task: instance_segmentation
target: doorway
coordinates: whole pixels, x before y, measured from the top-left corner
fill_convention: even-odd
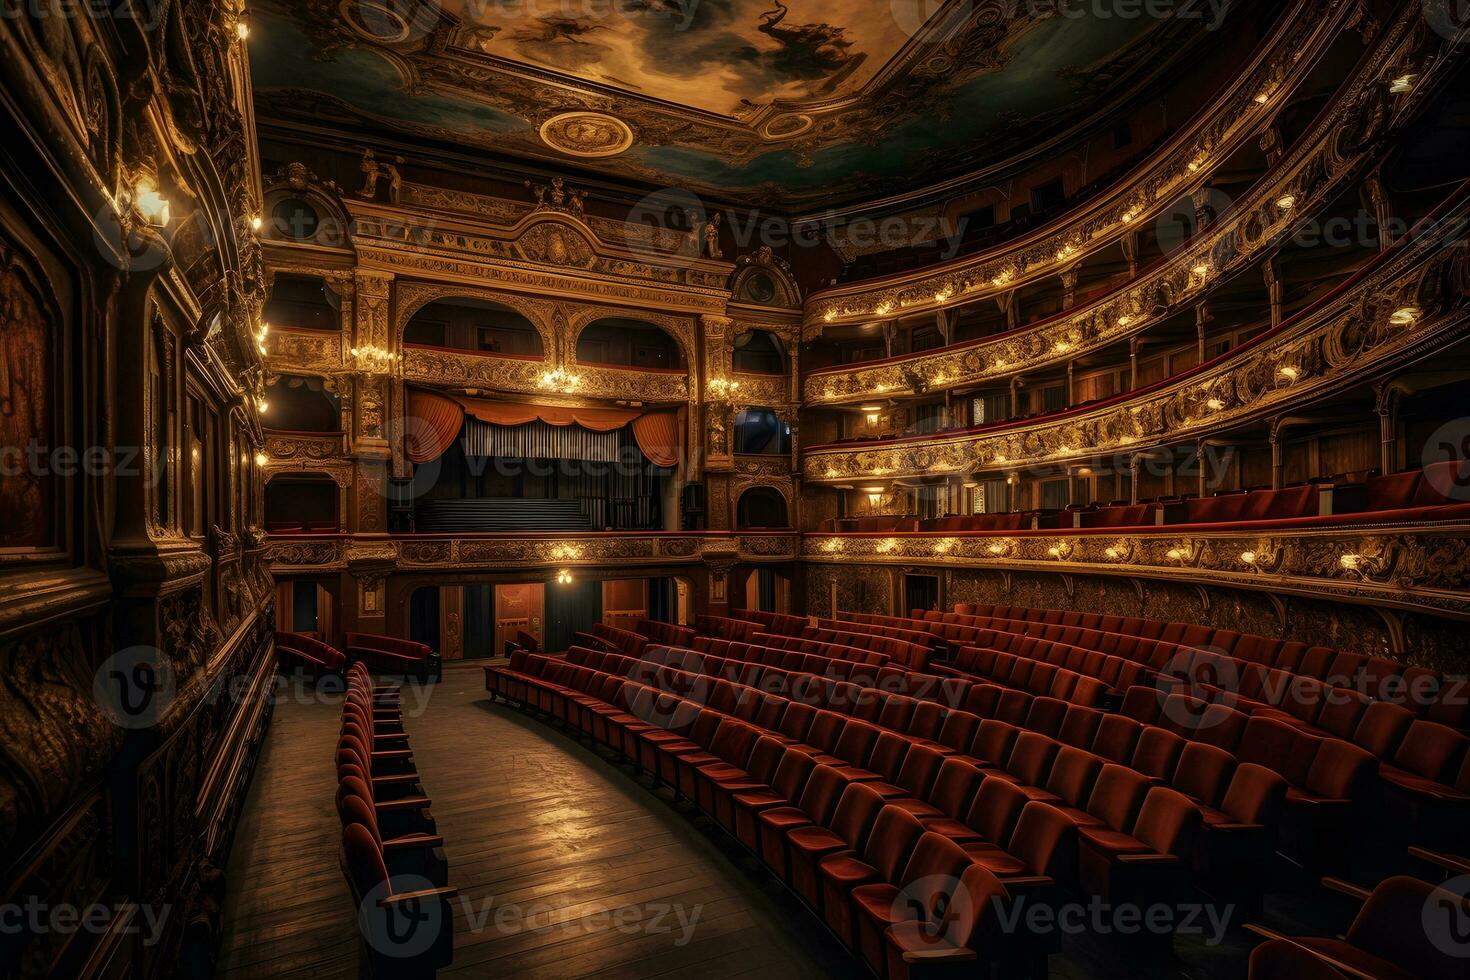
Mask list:
[[[937,611],[940,606],[940,588],[938,576],[928,575],[904,575],[904,608],[899,612],[906,616],[911,610],[928,611]]]
[[[515,642],[519,633],[525,633],[535,639],[540,649],[545,649],[545,586],[539,583],[495,585],[494,604],[494,632],[493,643],[494,655],[504,655],[508,643]]]

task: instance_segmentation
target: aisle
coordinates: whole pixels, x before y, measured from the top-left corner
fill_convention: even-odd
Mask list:
[[[697,975],[701,978],[851,976],[860,969],[782,888],[750,865],[724,836],[558,730],[489,700],[479,665],[447,666],[443,683],[429,688],[423,713],[405,722],[461,898],[456,907],[456,957],[450,975],[482,977],[606,977],[628,979]],[[335,699],[289,698],[278,705],[230,862],[221,977],[308,976],[318,980],[354,975],[355,940],[350,899],[338,868],[332,749],[340,719]],[[415,691],[408,691],[404,705],[411,713]]]

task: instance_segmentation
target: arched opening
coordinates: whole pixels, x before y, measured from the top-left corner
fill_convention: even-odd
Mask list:
[[[276,277],[263,313],[265,321],[280,328],[336,331],[341,329],[341,301],[321,277],[283,274]]]
[[[737,530],[764,529],[784,529],[790,527],[787,503],[783,494],[773,488],[767,487],[753,487],[742,493],[737,505]]]
[[[519,312],[496,303],[465,298],[453,298],[430,303],[414,315],[405,328],[404,341],[406,345],[454,349],[477,353],[530,358],[544,358],[545,353],[540,333],[532,322]]]
[[[641,321],[619,318],[604,318],[587,325],[578,337],[576,356],[578,363],[650,370],[685,370],[687,366],[683,353],[677,341],[660,327]]]
[[[339,487],[331,478],[321,474],[284,474],[273,477],[264,489],[266,531],[276,534],[336,533],[339,529]]]
[[[786,357],[776,336],[768,331],[751,329],[735,338],[733,356],[733,370],[738,373],[773,375],[782,375],[786,373]]]
[[[733,610],[751,610],[775,613],[788,613],[791,609],[792,580],[785,570],[764,566],[738,566],[730,576],[730,596]]]
[[[341,431],[341,411],[338,396],[326,390],[324,379],[318,378],[282,375],[267,387],[264,398],[265,402],[262,418],[267,428],[278,431],[336,433]]]
[[[772,408],[752,408],[738,413],[735,423],[735,452],[747,454],[781,455],[790,453],[790,426],[781,419]]]

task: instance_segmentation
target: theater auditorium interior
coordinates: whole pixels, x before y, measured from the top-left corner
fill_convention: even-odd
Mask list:
[[[14,0],[0,23],[0,978],[701,978],[1394,980],[1470,978],[1470,4],[1435,0]]]

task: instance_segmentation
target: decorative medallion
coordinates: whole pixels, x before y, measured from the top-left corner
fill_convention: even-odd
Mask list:
[[[601,113],[582,111],[562,113],[550,119],[540,127],[540,136],[547,145],[565,154],[586,158],[602,158],[620,155],[633,145],[634,137],[632,129],[620,119]]]

